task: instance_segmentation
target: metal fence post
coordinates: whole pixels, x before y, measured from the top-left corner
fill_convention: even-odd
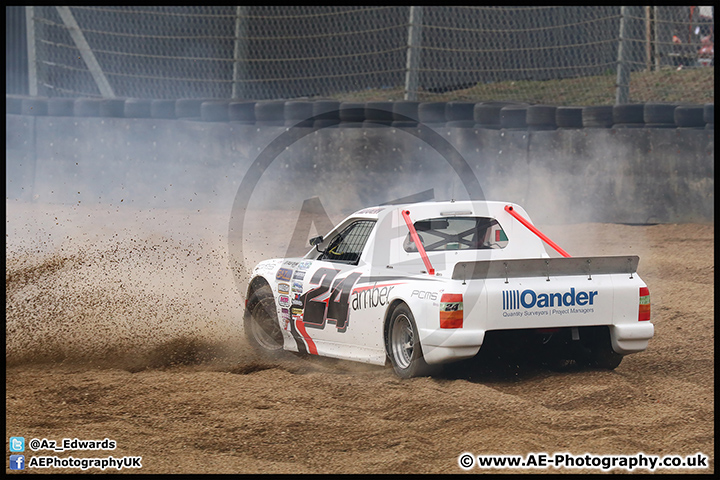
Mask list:
[[[653,8],[653,18],[654,20],[653,25],[654,49],[654,53],[655,71],[659,70],[661,65],[660,58],[660,52],[659,21],[659,7],[655,6],[651,8]]]
[[[629,100],[629,93],[630,73],[626,58],[626,46],[624,43],[627,36],[627,23],[626,19],[628,15],[627,7],[622,5],[621,9],[619,35],[618,45],[617,64],[616,97],[615,104],[626,104]]]
[[[246,80],[247,64],[247,19],[245,18],[248,7],[236,6],[235,37],[233,60],[233,72],[232,95],[232,99],[245,98],[246,92],[246,87],[240,82]]]
[[[419,82],[418,79],[419,75],[421,36],[423,7],[415,6],[411,6],[409,15],[408,44],[406,68],[406,73],[405,92],[404,99],[413,101],[417,100],[417,94]]]
[[[25,7],[26,19],[27,52],[28,60],[28,90],[30,96],[38,96],[37,68],[36,63],[35,27],[34,18],[34,7],[30,6]]]
[[[107,98],[115,98],[114,92],[85,37],[69,7],[67,6],[57,6],[56,9],[76,47],[86,65],[98,88],[102,97]]]

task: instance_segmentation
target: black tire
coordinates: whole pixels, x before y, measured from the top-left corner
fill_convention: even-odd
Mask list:
[[[79,117],[100,117],[100,106],[103,99],[99,98],[77,98],[74,103],[74,116]]]
[[[419,101],[408,101],[405,100],[394,102],[392,107],[393,113],[393,122],[417,122],[418,116],[418,107],[420,103]]]
[[[339,121],[339,116],[340,102],[335,100],[317,100],[313,102],[313,116],[318,118],[315,120],[328,120]]]
[[[284,126],[285,124],[284,110],[285,106],[285,101],[279,100],[267,100],[255,103],[255,117],[256,123],[268,126]]]
[[[556,113],[557,107],[548,105],[532,105],[527,107],[526,120],[528,127],[539,127],[543,129],[554,129],[557,127],[556,120]]]
[[[43,97],[30,97],[28,98],[23,98],[21,105],[21,114],[26,115],[39,116],[43,116],[47,115],[48,109],[48,99]]]
[[[232,102],[227,105],[227,113],[229,121],[250,125],[255,123],[255,102],[251,101],[242,101],[238,102]]]
[[[557,127],[562,128],[583,128],[582,119],[582,111],[583,107],[577,106],[561,106],[556,108],[556,118],[555,118]]]
[[[385,337],[386,351],[395,372],[400,378],[407,379],[419,376],[426,376],[432,373],[430,367],[424,360],[418,334],[418,330],[411,311],[404,303],[394,309],[386,326]]]
[[[178,118],[191,118],[195,119],[200,118],[201,114],[201,105],[204,101],[203,99],[189,98],[184,98],[182,99],[178,99],[175,103],[175,116]]]
[[[613,124],[644,124],[644,104],[619,104],[613,106]]]
[[[418,120],[419,116],[418,111],[419,101],[395,101],[392,108],[393,110],[393,119],[391,126],[398,128],[416,128],[418,125]]]
[[[527,128],[527,122],[526,118],[528,105],[510,105],[502,108],[500,112],[500,126],[504,129],[523,129]]]
[[[690,105],[688,106],[678,106],[674,112],[674,122],[678,127],[689,128],[702,128],[705,126],[704,113],[704,107],[700,105]]]
[[[175,119],[175,100],[156,99],[151,101],[151,117],[161,119]]]
[[[605,369],[612,370],[618,367],[623,359],[623,355],[616,353],[612,348],[609,331],[608,327],[602,326],[587,328],[582,331],[580,340],[582,348],[578,356],[577,361],[586,366],[593,368]]]
[[[48,99],[48,116],[73,116],[74,104],[74,99],[70,98],[63,98],[57,97]]]
[[[102,100],[100,104],[100,116],[103,117],[119,118],[124,116],[124,110],[125,100],[117,98],[108,98]]]
[[[147,99],[142,99],[133,98],[125,100],[124,111],[124,118],[149,118],[151,113],[151,100]]]
[[[352,102],[342,102],[339,106],[340,127],[345,127],[349,126],[356,127],[361,126],[363,121],[365,120],[365,107],[364,103]]]
[[[295,100],[291,101],[286,101],[284,108],[285,126],[313,127],[311,119],[313,115],[313,102],[309,101],[304,101]]]
[[[335,127],[340,123],[339,114],[340,102],[333,100],[317,100],[313,102],[313,115],[314,119],[313,127],[318,128]]]
[[[364,106],[364,114],[365,120],[378,126],[389,126],[393,120],[393,106],[392,102],[380,101],[375,102],[366,102]]]
[[[714,124],[714,103],[709,103],[704,105],[703,118],[706,124]]]
[[[612,128],[616,129],[635,128],[646,128],[646,125],[643,123],[617,123],[612,125]]]
[[[22,110],[22,100],[27,97],[19,95],[9,94],[11,95],[6,94],[6,114],[21,114]]]
[[[445,114],[447,122],[463,122],[461,123],[455,123],[455,125],[469,124],[474,126],[474,111],[475,103],[460,101],[449,101],[445,107]]]
[[[583,127],[588,128],[610,128],[613,124],[613,106],[589,106],[583,108],[582,115],[582,119]]]
[[[274,297],[270,288],[266,285],[256,290],[250,295],[244,316],[244,331],[246,338],[253,349],[266,356],[276,359],[283,351],[283,337],[278,320]]]
[[[643,119],[646,124],[674,124],[674,111],[677,106],[676,104],[656,103],[647,103],[644,107]]]
[[[445,109],[446,102],[425,102],[418,105],[418,117],[420,122],[427,125],[433,125],[444,124],[446,120]]]
[[[201,120],[208,122],[227,122],[229,119],[229,102],[225,100],[219,100],[217,101],[206,101],[201,104]]]
[[[516,105],[516,103],[510,102],[493,101],[493,102],[476,103],[473,110],[473,118],[475,123],[479,126],[484,128],[499,129],[500,127],[500,113],[502,108],[511,105]]]

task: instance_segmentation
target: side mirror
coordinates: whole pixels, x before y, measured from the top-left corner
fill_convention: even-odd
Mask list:
[[[322,243],[324,239],[323,240],[323,236],[318,236],[316,237],[310,238],[309,241],[310,246],[316,246]]]

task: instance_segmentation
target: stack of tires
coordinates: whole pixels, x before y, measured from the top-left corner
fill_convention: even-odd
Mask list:
[[[389,126],[400,128],[415,128],[419,123],[432,128],[474,128],[534,131],[588,128],[657,128],[714,129],[714,104],[696,105],[653,102],[642,104],[627,104],[592,106],[571,106],[531,105],[523,103],[502,101],[473,102],[461,101],[438,102],[397,101],[341,102],[329,99],[262,100],[195,99],[85,98],[53,98],[6,95],[6,113],[34,116],[67,116],[82,117],[176,119],[209,122],[229,122],[247,125],[322,128],[339,126],[371,128]]]

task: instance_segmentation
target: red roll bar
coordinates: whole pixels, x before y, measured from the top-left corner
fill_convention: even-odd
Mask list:
[[[553,248],[564,257],[572,257],[555,243],[546,236],[519,214],[515,211],[513,207],[509,205],[505,205],[505,210],[522,224],[538,236],[542,240]]]
[[[426,252],[422,243],[420,240],[416,230],[409,216],[410,212],[407,210],[403,210],[401,213],[406,223],[410,233],[412,239],[417,247],[421,257],[425,265],[428,274],[433,275],[436,273],[430,262]]]

